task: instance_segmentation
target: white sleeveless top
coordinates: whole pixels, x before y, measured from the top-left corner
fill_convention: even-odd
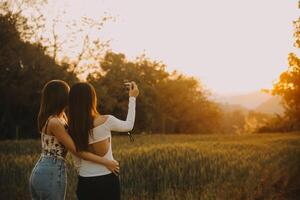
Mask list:
[[[111,131],[122,132],[126,132],[132,130],[134,125],[135,117],[135,109],[136,97],[129,97],[128,112],[126,121],[120,120],[115,117],[111,115],[108,115],[108,119],[102,124],[94,128],[93,129],[92,134],[89,138],[89,144],[92,144],[110,138],[110,142],[109,147],[107,153],[103,157],[113,161],[113,157],[111,143]],[[78,174],[83,177],[89,177],[105,175],[111,173],[106,167],[100,164],[85,160],[84,160],[73,155],[75,161],[75,165],[77,168]]]

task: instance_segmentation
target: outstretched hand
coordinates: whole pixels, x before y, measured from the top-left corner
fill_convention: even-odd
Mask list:
[[[137,97],[139,94],[139,90],[137,84],[133,81],[129,82],[124,84],[129,88],[129,96],[132,97]]]

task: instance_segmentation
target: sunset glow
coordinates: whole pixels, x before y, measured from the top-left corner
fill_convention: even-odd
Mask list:
[[[65,11],[64,20],[79,19],[85,16],[96,19],[100,19],[107,14],[114,17],[115,21],[108,22],[98,35],[90,31],[90,37],[98,37],[104,40],[111,40],[110,47],[113,51],[124,53],[130,60],[143,53],[153,59],[160,60],[167,64],[169,71],[176,70],[187,75],[195,76],[201,80],[209,90],[219,93],[247,92],[271,87],[272,83],[287,66],[287,56],[289,52],[294,51],[293,44],[293,28],[292,21],[296,19],[298,14],[296,1],[286,1],[232,0],[226,1],[216,0],[212,1],[204,0],[199,1],[195,0],[183,1],[166,0],[162,1],[156,0],[149,1],[133,0],[124,1],[110,0],[91,0],[87,1],[79,0],[57,1],[50,1],[45,10],[49,21],[57,16],[60,12]],[[64,32],[65,27],[61,26],[58,31]],[[80,44],[72,49],[80,48]],[[73,53],[69,51],[69,57]]]

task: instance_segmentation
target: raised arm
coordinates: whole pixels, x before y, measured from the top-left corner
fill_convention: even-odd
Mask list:
[[[134,125],[135,117],[136,99],[137,95],[138,97],[139,92],[138,88],[135,82],[130,82],[132,83],[127,83],[127,85],[129,88],[129,96],[128,111],[127,116],[125,121],[115,118],[117,117],[111,116],[110,115],[109,123],[110,129],[113,131],[122,132],[126,132],[132,130]]]
[[[79,151],[81,152],[76,151],[75,143],[73,141],[71,137],[66,131],[64,127],[60,121],[56,118],[52,118],[49,122],[48,126],[49,130],[58,140],[61,143],[72,153],[77,156],[85,160],[101,164],[108,168],[108,169],[114,173],[118,173],[119,169],[119,164],[117,161],[113,160],[109,160],[105,158],[99,156],[90,152],[84,151]]]
[[[109,124],[110,128],[112,131],[123,132],[129,131],[133,129],[135,119],[135,115],[136,99],[135,97],[129,97],[128,111],[127,116],[125,121],[118,119],[115,117],[111,115],[109,119]]]

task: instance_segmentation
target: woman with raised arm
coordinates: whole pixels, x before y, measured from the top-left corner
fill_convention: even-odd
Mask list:
[[[111,131],[126,132],[132,130],[135,118],[135,104],[139,91],[137,86],[133,81],[127,85],[129,85],[129,101],[127,118],[124,122],[111,115],[102,115],[96,110],[97,100],[95,91],[92,85],[88,83],[78,83],[72,86],[70,91],[69,106],[69,132],[74,141],[78,151],[90,151],[110,160],[114,160],[112,152],[111,141]],[[77,159],[79,175],[77,189],[77,196],[79,200],[93,200],[95,199],[116,200],[120,199],[120,188],[119,177],[111,172],[103,164],[88,161],[81,159]]]
[[[119,168],[117,160],[103,158],[95,154],[84,151],[77,151],[74,142],[66,130],[67,126],[67,120],[64,111],[67,106],[69,91],[69,86],[65,82],[58,80],[54,80],[47,83],[43,88],[42,92],[39,115],[38,116],[38,128],[41,134],[42,151],[41,156],[31,173],[30,180],[30,189],[32,200],[65,200],[66,184],[66,168],[65,159],[67,154],[67,150],[80,157],[95,163],[98,163],[106,167],[106,169],[114,173],[118,173]]]

